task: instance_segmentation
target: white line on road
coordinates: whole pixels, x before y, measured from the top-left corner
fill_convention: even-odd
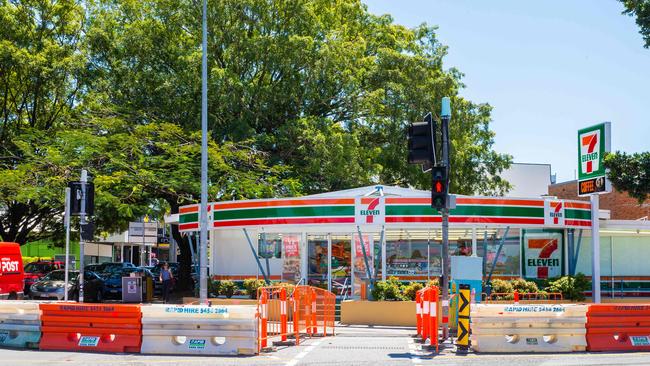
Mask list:
[[[306,349],[299,353],[284,366],[293,366],[297,365],[299,361],[303,358],[310,352],[314,350],[322,341],[323,340],[319,340],[306,348]]]
[[[407,342],[408,342],[409,353],[411,354],[411,361],[415,364],[420,364],[422,360],[421,360],[417,354],[417,347],[415,343],[412,338],[408,338]]]

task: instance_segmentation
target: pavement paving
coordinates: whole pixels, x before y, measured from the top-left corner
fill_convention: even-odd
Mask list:
[[[245,365],[324,366],[358,365],[363,366],[390,365],[407,365],[411,366],[430,365],[489,365],[510,366],[601,365],[650,365],[650,352],[628,353],[577,353],[555,354],[478,354],[470,353],[464,356],[456,355],[452,346],[448,343],[437,355],[423,348],[413,339],[414,328],[353,326],[337,326],[337,335],[333,337],[305,339],[299,346],[278,346],[276,351],[249,357],[171,356],[128,354],[109,354],[0,349],[0,365],[14,366],[33,365],[43,365],[56,366],[60,365],[83,366],[97,365],[106,366],[172,366],[176,365],[197,366],[208,365],[213,366],[226,365],[241,366]]]

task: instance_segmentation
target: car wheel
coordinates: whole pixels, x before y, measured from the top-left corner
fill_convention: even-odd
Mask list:
[[[17,293],[13,292],[9,294],[8,299],[9,300],[17,300]]]

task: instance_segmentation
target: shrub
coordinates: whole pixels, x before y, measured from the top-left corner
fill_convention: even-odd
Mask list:
[[[284,282],[280,282],[273,285],[275,286],[283,288],[286,288],[287,296],[289,296],[293,293],[295,286],[295,285],[290,283]]]
[[[258,288],[263,287],[267,284],[264,280],[260,280],[255,278],[250,278],[245,280],[244,279],[243,285],[250,297],[252,299],[256,299],[257,297]]]
[[[513,293],[514,289],[512,283],[508,281],[497,279],[495,279],[491,281],[492,291],[492,293],[504,293],[508,294]]]
[[[227,298],[231,298],[235,293],[238,288],[236,284],[232,281],[228,280],[223,280],[225,281],[221,281],[220,286],[219,293],[222,295],[226,296]]]
[[[220,295],[221,282],[215,279],[210,279],[208,282],[208,295],[211,297],[218,297],[219,293]]]
[[[437,278],[430,279],[427,285],[427,286],[431,286],[440,287],[440,282],[439,278],[435,277]]]
[[[536,283],[535,283],[531,281],[527,281],[522,278],[518,278],[518,279],[513,280],[512,279],[511,284],[513,288],[513,291],[516,290],[520,293],[535,293],[539,292],[539,290]]]
[[[562,293],[564,299],[575,301],[585,301],[584,291],[589,290],[591,284],[582,273],[579,273],[574,276],[565,276],[549,282],[549,286],[545,289],[549,292],[558,292]]]
[[[403,297],[405,300],[409,300],[414,301],[416,296],[417,291],[418,291],[424,288],[423,284],[421,283],[416,282],[412,282],[403,288]]]
[[[374,299],[378,301],[391,300],[403,300],[402,287],[399,281],[396,277],[389,277],[388,281],[378,281],[375,285],[372,291],[372,295]]]

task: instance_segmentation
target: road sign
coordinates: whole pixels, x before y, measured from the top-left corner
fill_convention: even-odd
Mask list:
[[[146,223],[140,222],[130,222],[129,225],[128,238],[129,236],[129,243],[149,245],[156,244],[158,236],[157,233],[157,222],[150,222]]]
[[[470,291],[470,285],[466,284],[459,284],[458,324],[457,351],[467,351],[469,344],[470,320],[470,300],[471,296]]]
[[[582,129],[578,131],[578,194],[581,196],[587,196],[591,194],[599,194],[611,192],[611,185],[606,178],[606,170],[603,161],[605,153],[610,152],[611,146],[611,122],[606,122]]]

